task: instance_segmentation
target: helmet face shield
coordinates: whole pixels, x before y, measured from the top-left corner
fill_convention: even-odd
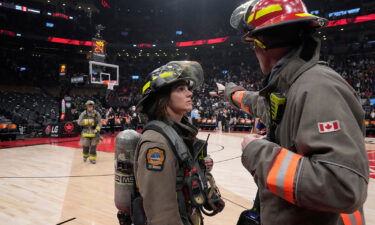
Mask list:
[[[246,21],[246,15],[249,14],[254,6],[259,0],[251,0],[245,3],[244,3],[235,9],[232,14],[230,20],[230,25],[235,29],[239,30],[240,32],[247,33],[254,29],[254,28],[249,25]]]

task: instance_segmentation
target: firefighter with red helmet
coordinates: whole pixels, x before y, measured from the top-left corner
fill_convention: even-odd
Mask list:
[[[218,84],[219,93],[224,93],[225,98],[234,106],[261,119],[269,131],[266,137],[254,134],[246,136],[242,143],[242,163],[254,178],[259,190],[258,196],[260,205],[257,212],[261,218],[252,217],[253,221],[246,224],[285,225],[344,225],[365,224],[363,206],[367,196],[367,188],[369,180],[369,167],[364,141],[364,114],[358,97],[352,87],[336,72],[324,62],[319,61],[320,41],[314,34],[318,28],[324,27],[328,21],[309,13],[301,0],[252,0],[235,9],[231,18],[231,25],[243,33],[242,41],[252,45],[262,72],[265,76],[263,88],[258,92],[246,91],[243,87],[230,83],[225,85]],[[239,220],[239,224],[247,223]]]

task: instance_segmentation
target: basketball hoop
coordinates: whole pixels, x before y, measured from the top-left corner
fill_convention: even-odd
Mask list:
[[[108,80],[109,81],[103,81],[103,85],[104,84],[108,86],[107,89],[110,90],[114,90],[114,86],[116,83],[116,81],[112,81]]]

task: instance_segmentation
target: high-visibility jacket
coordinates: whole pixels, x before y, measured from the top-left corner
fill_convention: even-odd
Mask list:
[[[281,67],[266,87],[258,92],[247,91],[243,88],[232,83],[226,84],[225,97],[233,105],[261,119],[269,127],[273,122],[270,111],[270,94],[274,92],[286,96],[285,112],[275,131],[275,143],[262,139],[251,142],[243,151],[242,160],[243,165],[252,175],[259,188],[261,211],[261,222],[265,225],[283,224],[288,225],[352,225],[365,224],[362,208],[367,196],[367,189],[369,178],[369,165],[364,140],[364,113],[355,91],[341,76],[324,63],[318,61],[320,47],[318,44],[315,52],[307,62],[305,57],[301,58],[303,48],[298,49]]]

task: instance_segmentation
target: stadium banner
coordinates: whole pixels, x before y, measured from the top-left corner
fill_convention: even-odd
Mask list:
[[[81,130],[77,123],[74,121],[69,121],[65,122],[62,122],[48,125],[44,128],[43,132],[43,136],[45,137],[58,138],[71,137],[75,137],[79,135]]]

